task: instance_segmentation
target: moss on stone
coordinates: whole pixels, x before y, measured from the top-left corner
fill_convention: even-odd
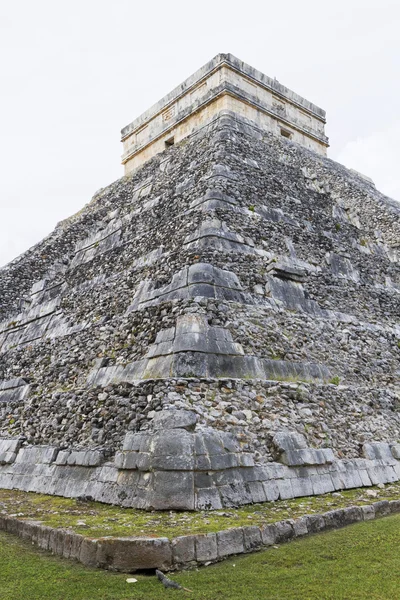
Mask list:
[[[174,537],[196,533],[208,533],[248,525],[261,525],[308,514],[324,512],[353,505],[364,505],[379,500],[387,500],[400,499],[400,483],[394,483],[381,488],[375,487],[336,492],[314,497],[308,497],[249,505],[237,509],[233,508],[215,511],[191,512],[157,511],[147,512],[134,509],[117,507],[96,502],[82,502],[78,500],[12,490],[0,490],[0,505],[2,514],[41,522],[46,525],[57,528],[66,528],[90,537],[117,536],[121,537],[136,536]]]

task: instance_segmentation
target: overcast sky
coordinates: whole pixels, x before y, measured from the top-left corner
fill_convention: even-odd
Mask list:
[[[120,130],[151,105],[219,52],[230,52],[323,108],[327,111],[327,131],[331,144],[329,156],[372,177],[380,190],[400,201],[400,107],[400,0],[327,0],[235,1],[223,2],[204,0],[197,2],[167,0],[140,2],[132,0],[0,0],[0,174],[0,265],[4,264],[41,239],[53,229],[57,222],[79,210],[99,188],[122,176]]]

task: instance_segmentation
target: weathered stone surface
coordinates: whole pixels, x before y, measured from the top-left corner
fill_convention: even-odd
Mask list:
[[[260,527],[255,526],[246,526],[242,527],[244,539],[244,552],[251,552],[261,548],[263,544]]]
[[[239,554],[244,552],[244,536],[242,528],[236,528],[228,530],[224,531],[221,531],[216,534],[217,538],[218,556],[221,558],[234,554]]]
[[[173,564],[179,566],[183,565],[187,565],[195,561],[196,559],[195,536],[191,536],[181,536],[173,539],[171,543],[172,551],[172,556]]]
[[[81,212],[60,224],[51,235],[0,271],[0,486],[70,496],[90,495],[99,501],[139,507],[206,509],[288,498],[395,481],[400,479],[398,384],[400,210],[395,203],[378,192],[368,180],[290,141],[264,132],[246,117],[225,111],[186,140],[149,161],[144,168],[100,191]]]
[[[197,421],[197,417],[196,413],[185,410],[173,410],[169,411],[157,412],[152,422],[154,430],[160,430],[173,429],[180,428],[189,430],[194,430]]]
[[[265,546],[269,546],[273,545],[277,542],[278,536],[278,530],[275,524],[270,524],[264,526],[260,528],[261,532],[261,536],[263,545]]]
[[[128,572],[133,572],[143,569],[152,569],[157,568],[167,570],[172,567],[172,552],[170,542],[168,538],[113,538],[109,540],[101,540],[101,543],[97,543],[97,549],[95,557],[95,565],[104,568],[110,567],[113,570]],[[109,561],[112,556],[111,565]]]
[[[204,563],[210,561],[216,560],[218,556],[217,538],[215,533],[211,533],[209,534],[200,534],[195,537],[196,559],[199,562]]]

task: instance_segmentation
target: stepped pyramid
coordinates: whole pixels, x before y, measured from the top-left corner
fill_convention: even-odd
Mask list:
[[[125,176],[97,193],[79,213],[62,222],[48,237],[0,270],[0,486],[67,496],[87,496],[105,502],[148,509],[211,509],[321,493],[400,480],[400,323],[400,207],[379,192],[369,179],[326,158],[325,112],[232,56],[220,54],[123,131]]]

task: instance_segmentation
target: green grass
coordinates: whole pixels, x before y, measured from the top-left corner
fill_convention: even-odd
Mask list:
[[[201,512],[175,512],[171,511],[155,512],[124,508],[93,502],[81,502],[71,499],[12,490],[0,490],[0,513],[24,519],[39,521],[46,525],[57,528],[67,528],[88,537],[119,536],[149,536],[174,537],[196,533],[207,533],[245,525],[260,525],[312,513],[321,513],[335,509],[355,505],[370,504],[375,501],[386,499],[400,499],[400,481],[380,489],[376,487],[351,490],[326,494],[320,496],[250,505],[235,509]]]
[[[315,535],[255,554],[230,559],[222,563],[197,570],[172,574],[172,578],[194,592],[188,593],[183,591],[165,590],[154,576],[135,575],[139,582],[132,584],[126,583],[126,575],[84,568],[78,564],[63,560],[32,548],[32,545],[8,534],[0,533],[0,599],[5,600],[124,600],[134,598],[141,600],[158,600],[170,598],[184,598],[191,600],[394,600],[400,598],[398,575],[400,571],[400,514],[382,519],[361,523],[339,530]]]

